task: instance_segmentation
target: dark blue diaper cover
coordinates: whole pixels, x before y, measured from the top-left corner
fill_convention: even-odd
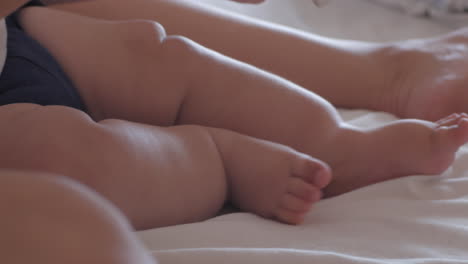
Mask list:
[[[7,56],[3,72],[0,73],[0,105],[16,103],[32,103],[42,105],[60,105],[72,107],[81,110],[85,111],[85,107],[75,87],[56,61],[49,52],[36,41],[25,33],[18,21],[17,16],[17,12],[6,18],[8,35],[7,46]],[[38,6],[43,5],[37,0],[28,3],[24,6]]]

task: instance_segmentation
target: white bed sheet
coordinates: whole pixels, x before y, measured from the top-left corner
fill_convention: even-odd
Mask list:
[[[217,263],[232,264],[267,263],[274,264],[331,263],[335,264],[368,263],[415,263],[419,264],[468,263],[468,147],[463,147],[457,155],[456,163],[441,176],[412,176],[369,186],[341,196],[321,201],[308,216],[305,224],[297,227],[284,225],[244,213],[229,214],[200,223],[158,229],[137,233],[162,264],[177,263]],[[219,0],[202,0],[246,14],[330,36],[381,41],[435,35],[450,29],[433,22],[405,16],[395,11],[387,10],[364,1],[336,0],[328,9],[316,10],[309,6],[309,0],[272,0],[263,6],[255,7],[246,7]],[[340,110],[342,116],[351,123],[361,126],[374,126],[396,119],[389,114],[364,111]],[[403,28],[388,26],[391,20],[410,25]],[[363,14],[369,14],[369,18],[362,18]],[[389,29],[384,32],[379,26]],[[358,17],[359,21],[354,21],[352,17]],[[344,12],[348,18],[344,19]]]

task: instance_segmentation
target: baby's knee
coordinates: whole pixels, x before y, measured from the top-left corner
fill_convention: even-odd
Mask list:
[[[167,36],[164,27],[160,24],[154,21],[140,19],[142,20],[131,20],[119,22],[114,23],[113,25],[121,38],[122,41],[127,47],[136,52],[143,52],[145,48],[152,49],[159,47],[164,40]]]
[[[112,205],[85,187],[64,177],[30,172],[6,171],[0,171],[0,208],[2,215],[0,222],[0,231],[2,235],[0,243],[3,252],[2,257],[6,263],[132,263],[123,261],[112,254],[118,252],[141,253],[142,258],[140,263],[145,263],[147,257],[139,247],[138,243],[133,236],[127,223]]]
[[[19,103],[2,106],[0,108],[0,122],[3,122],[5,128],[18,126],[25,127],[38,125],[45,128],[50,126],[54,127],[55,125],[78,121],[82,123],[89,123],[93,122],[89,115],[79,110],[69,107],[56,105],[50,106],[44,106],[35,104],[23,103]]]
[[[9,116],[3,116],[0,120],[4,128],[0,133],[3,142],[5,142],[5,147],[11,145],[18,148],[24,147],[32,151],[33,149],[44,152],[61,145],[61,143],[86,140],[90,130],[97,126],[96,122],[91,119],[86,113],[69,107],[59,106],[46,106],[32,105],[23,110],[10,113]]]
[[[66,173],[65,166],[69,165],[80,166],[77,162],[87,155],[91,146],[95,147],[106,140],[106,135],[92,119],[84,113],[71,108],[59,106],[47,106],[27,105],[18,110],[11,108],[1,108],[5,111],[0,111],[0,123],[2,127],[0,134],[2,145],[0,151],[0,155],[5,158],[0,160],[0,168],[8,168],[36,170],[54,172],[62,174]]]
[[[148,59],[153,62],[164,62],[166,58],[175,61],[194,53],[196,46],[194,42],[182,36],[176,35],[167,35],[163,26],[155,21],[147,20],[131,20],[117,24],[122,35],[126,46],[136,58],[142,57]],[[139,53],[142,56],[138,56]]]

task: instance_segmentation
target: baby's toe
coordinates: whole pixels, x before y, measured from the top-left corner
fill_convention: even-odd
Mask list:
[[[321,197],[321,190],[309,183],[300,178],[292,178],[287,189],[287,193],[295,196],[296,197],[305,201],[314,202],[318,201]]]
[[[280,209],[286,209],[286,210],[295,212],[299,213],[303,213],[307,212],[311,209],[313,202],[306,201],[301,199],[294,195],[288,194],[286,194],[281,200],[279,206]]]
[[[294,164],[292,173],[296,177],[301,178],[310,183],[321,189],[327,186],[330,182],[332,178],[331,168],[324,162],[313,158],[307,157],[302,159],[298,159],[296,163]]]
[[[449,126],[453,125],[454,122],[460,118],[460,114],[456,113],[455,113],[446,117],[435,122],[436,123],[438,127],[445,126]]]
[[[294,177],[289,186],[288,191],[281,199],[274,214],[277,219],[283,222],[290,224],[299,224],[303,222],[305,216],[310,210],[313,204],[320,200],[322,195],[321,190],[314,186],[299,179],[294,179]]]
[[[296,212],[288,210],[283,208],[279,208],[277,212],[275,214],[275,218],[281,222],[293,225],[298,225],[303,223],[307,212],[301,213]]]
[[[464,144],[468,141],[468,117],[460,117],[449,125],[443,127],[439,129],[438,134],[441,140],[441,144],[448,146],[452,145],[453,147],[457,148]]]

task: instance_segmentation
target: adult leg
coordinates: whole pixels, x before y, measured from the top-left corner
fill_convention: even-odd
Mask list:
[[[2,263],[29,263],[46,264],[65,263],[142,264],[154,264],[155,262],[134,235],[130,226],[121,213],[111,204],[89,189],[65,177],[34,172],[27,172],[0,170],[0,210],[2,214],[0,221],[0,244],[2,255]]]
[[[340,119],[336,111],[328,102],[290,82],[246,64],[234,60],[212,51],[182,37],[166,37],[160,25],[150,21],[108,22],[41,8],[29,8],[23,12],[23,23],[29,33],[49,48],[70,75],[84,95],[84,99],[97,118],[114,117],[157,125],[192,124],[223,128],[286,145],[324,161],[334,169],[334,180],[330,186],[330,194],[336,194],[368,184],[415,173],[439,173],[448,166],[446,160],[456,148],[449,151],[428,151],[437,158],[428,159],[425,154],[433,142],[431,134],[438,129],[434,124],[414,121],[414,127],[409,130],[404,121],[399,133],[372,133],[345,125]],[[414,131],[420,131],[422,140],[408,145],[408,135],[414,136]],[[377,149],[365,139],[371,135],[377,137],[376,142],[393,142],[386,145],[381,143]],[[100,73],[96,75],[94,61],[98,61]],[[363,160],[375,160],[371,165],[362,163]],[[429,165],[429,160],[437,164],[437,169]],[[62,39],[53,38],[55,34],[60,34]],[[464,140],[456,140],[458,145],[463,144]],[[387,153],[395,153],[390,160]],[[404,148],[405,156],[398,154]]]

